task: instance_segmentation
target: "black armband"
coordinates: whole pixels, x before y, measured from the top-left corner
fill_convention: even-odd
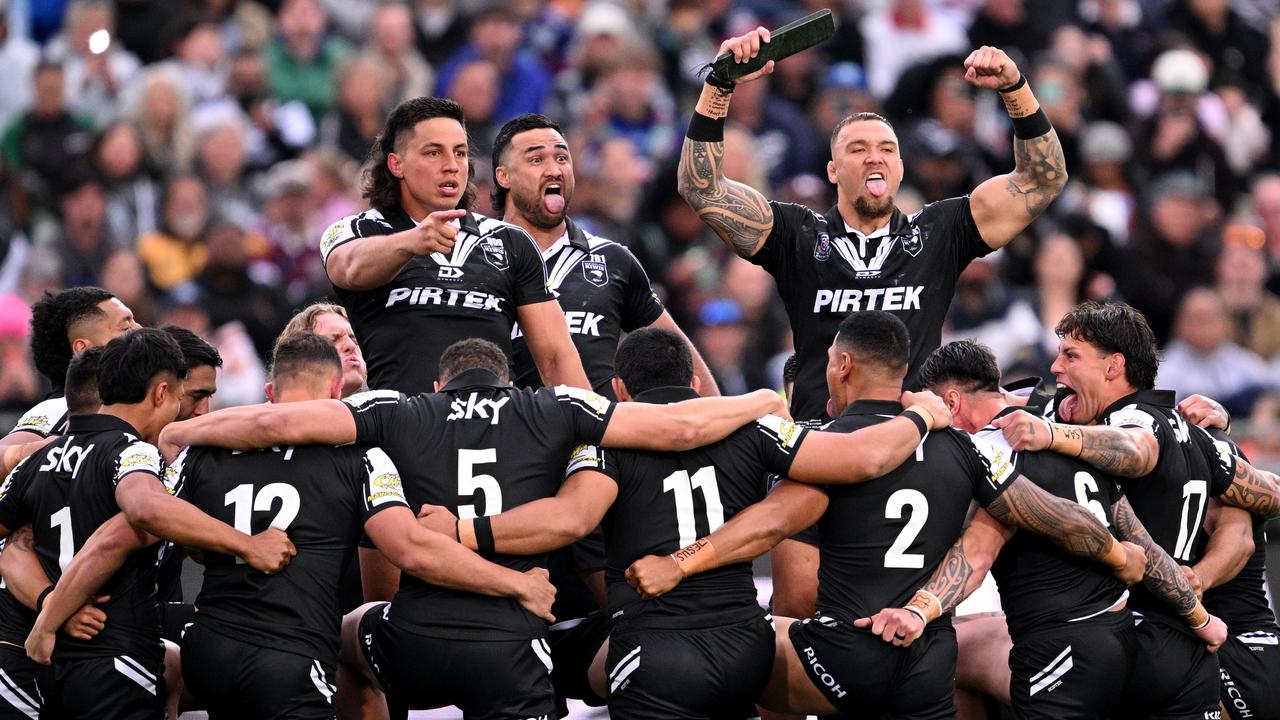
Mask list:
[[[1010,93],[1019,90],[1027,84],[1027,80],[1024,74],[1020,74],[1018,81],[1011,85],[997,90],[1000,93]]]
[[[495,544],[490,517],[486,516],[473,519],[473,525],[478,553],[483,556],[487,556],[495,554]]]
[[[912,421],[916,426],[921,438],[927,437],[929,429],[927,424],[923,417],[918,413],[904,410],[903,412],[899,413],[898,417],[903,417]]]
[[[689,139],[698,142],[723,142],[724,136],[725,118],[714,118],[703,115],[695,111],[691,117],[686,135]]]
[[[38,613],[42,611],[45,602],[48,596],[54,589],[55,585],[51,584],[39,593],[35,603],[35,609]]]
[[[1026,117],[1011,118],[1015,137],[1025,140],[1042,136],[1048,134],[1053,128],[1047,116],[1041,108],[1034,113]]]
[[[735,90],[736,83],[730,80],[723,80],[716,76],[714,72],[708,72],[705,78],[705,83],[717,89],[727,93],[731,93]]]

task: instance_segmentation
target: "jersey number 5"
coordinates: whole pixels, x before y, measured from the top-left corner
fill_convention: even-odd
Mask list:
[[[496,515],[502,512],[502,488],[494,476],[485,474],[476,474],[475,469],[476,465],[497,463],[496,449],[459,449],[457,468],[458,496],[468,496],[483,495],[483,513],[477,512],[477,503],[459,504],[457,517],[462,520]]]

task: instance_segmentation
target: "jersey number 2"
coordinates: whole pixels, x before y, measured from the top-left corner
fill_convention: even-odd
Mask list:
[[[905,509],[911,509],[905,525],[884,556],[884,568],[922,569],[924,565],[924,555],[920,553],[906,553],[922,529],[928,517],[928,506],[927,497],[916,489],[900,489],[893,493],[886,502],[885,519],[903,519]]]
[[[695,542],[698,536],[693,496],[693,489],[701,489],[706,507],[708,534],[719,528],[724,522],[724,514],[717,483],[714,467],[707,466],[698,470],[691,475],[686,471],[678,471],[666,477],[663,482],[663,491],[673,493],[675,499],[679,545],[682,548]]]

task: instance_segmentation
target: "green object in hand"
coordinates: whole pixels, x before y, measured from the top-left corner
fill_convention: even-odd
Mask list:
[[[831,38],[836,33],[832,12],[827,8],[788,24],[771,32],[771,42],[763,43],[757,56],[742,63],[735,62],[732,52],[721,53],[712,63],[712,74],[720,80],[731,81],[760,69],[770,60],[778,61],[819,44]]]

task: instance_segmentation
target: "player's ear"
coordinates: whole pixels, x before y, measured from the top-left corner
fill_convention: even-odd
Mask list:
[[[621,378],[615,376],[611,380],[611,384],[615,395],[620,402],[626,402],[632,399],[624,383]]]
[[[439,380],[435,380],[437,381],[433,381],[433,392],[441,392],[442,385]]]
[[[85,338],[76,338],[71,341],[70,345],[73,356],[78,355],[87,349],[93,346],[91,341]]]
[[[344,380],[341,374],[339,374],[330,381],[329,395],[329,399],[340,400],[342,396],[342,392],[344,385]]]
[[[953,387],[946,390],[941,396],[949,411],[954,415],[958,412],[962,403],[962,396],[956,388]]]
[[[698,375],[694,374],[691,379],[690,387],[700,394],[701,388],[701,381]]]
[[[402,160],[399,153],[388,153],[386,162],[389,171],[397,178],[403,178]]]
[[[829,182],[834,184],[838,182],[838,178],[836,170],[836,165],[833,159],[827,163],[827,170]]]
[[[1105,374],[1105,378],[1111,382],[1120,378],[1124,375],[1125,367],[1125,357],[1120,353],[1112,353],[1108,358]]]
[[[498,185],[504,189],[510,189],[509,177],[508,170],[505,165],[499,165],[494,168],[494,177]]]
[[[268,381],[264,387],[265,393],[270,403],[276,403],[277,401],[276,393],[274,385],[272,382]]]

